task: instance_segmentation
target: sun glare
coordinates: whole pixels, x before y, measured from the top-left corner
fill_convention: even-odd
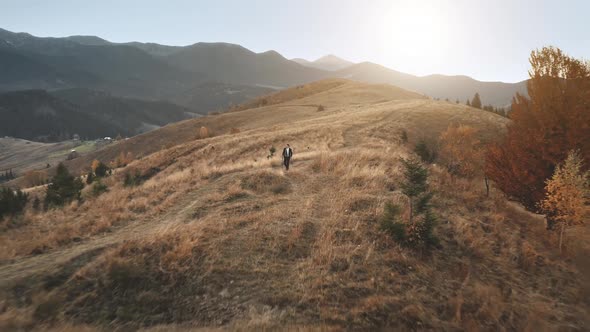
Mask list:
[[[401,4],[397,3],[383,16],[383,28],[381,29],[383,46],[386,52],[400,61],[403,61],[403,65],[414,67],[418,66],[426,61],[433,62],[437,62],[444,53],[449,41],[447,34],[448,28],[447,23],[441,10],[430,4],[419,4],[411,2],[405,2]]]

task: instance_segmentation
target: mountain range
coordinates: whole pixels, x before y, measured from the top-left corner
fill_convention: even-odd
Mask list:
[[[274,91],[326,78],[343,78],[369,83],[383,83],[395,85],[430,97],[464,101],[479,92],[483,103],[498,106],[508,106],[515,93],[526,93],[526,81],[517,83],[481,82],[466,76],[433,75],[420,77],[396,71],[377,64],[366,62],[355,64],[332,55],[325,56],[313,62],[301,59],[290,60],[275,51],[257,53],[239,45],[224,43],[198,43],[187,46],[172,46],[141,42],[114,43],[95,36],[73,36],[60,38],[36,37],[27,33],[16,33],[0,29],[0,92],[24,90],[42,90],[53,91],[79,88],[106,92],[112,96],[149,101],[165,101],[187,108],[189,112],[202,114],[226,109],[231,106]]]

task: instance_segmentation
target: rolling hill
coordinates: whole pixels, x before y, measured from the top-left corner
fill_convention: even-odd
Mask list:
[[[267,105],[179,122],[112,145],[66,164],[75,175],[88,168],[93,157],[106,162],[123,151],[141,157],[101,181],[109,190],[97,196],[90,185],[83,190],[83,201],[43,212],[28,210],[21,218],[8,221],[0,234],[0,295],[5,309],[0,314],[0,329],[44,328],[48,324],[57,329],[155,329],[159,330],[222,329],[271,330],[275,329],[320,330],[583,330],[588,326],[587,275],[575,259],[565,260],[557,252],[540,216],[530,214],[508,201],[495,187],[487,197],[482,180],[453,177],[442,165],[428,164],[428,184],[433,190],[432,211],[439,217],[434,230],[440,244],[428,251],[403,246],[379,228],[386,201],[407,207],[407,198],[400,190],[405,175],[399,158],[413,157],[413,144],[422,139],[436,140],[450,124],[465,124],[477,129],[483,141],[496,139],[509,120],[491,113],[452,103],[431,100],[419,94],[385,84],[373,85],[344,80],[323,80],[267,96]],[[280,150],[288,142],[295,150],[292,170],[282,170],[279,156],[267,156],[272,145]],[[212,137],[199,137],[200,127],[209,127]],[[28,190],[31,198],[44,194],[41,188]],[[401,139],[401,131],[407,131],[408,144]],[[139,182],[130,185],[129,176],[135,176]]]

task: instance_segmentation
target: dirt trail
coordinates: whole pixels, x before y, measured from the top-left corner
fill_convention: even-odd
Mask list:
[[[9,286],[18,280],[27,278],[36,275],[46,275],[59,271],[66,264],[90,252],[97,252],[107,247],[129,240],[135,239],[161,231],[166,228],[182,222],[190,213],[195,205],[200,202],[199,197],[206,193],[217,190],[235,178],[237,174],[229,174],[211,183],[206,184],[189,194],[171,209],[151,220],[145,221],[131,221],[124,226],[114,228],[109,232],[70,246],[53,250],[39,255],[23,257],[13,262],[0,267],[0,289]]]

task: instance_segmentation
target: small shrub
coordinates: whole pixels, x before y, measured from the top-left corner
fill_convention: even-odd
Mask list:
[[[325,111],[325,107],[322,105],[318,105],[317,110],[319,112]]]
[[[134,160],[133,155],[131,152],[126,153],[122,151],[121,151],[119,155],[111,163],[112,168],[121,168],[126,166],[132,162]]]
[[[406,130],[404,130],[406,129],[402,130],[400,136],[401,142],[405,144],[406,143],[408,142],[408,135]]]
[[[92,195],[96,197],[103,193],[108,191],[108,187],[99,180],[95,182],[92,188]]]
[[[137,186],[149,179],[157,174],[161,170],[158,168],[152,167],[147,170],[143,172],[136,170],[128,170],[124,175],[124,186],[129,187],[133,186]]]
[[[271,146],[269,150],[269,155],[266,157],[269,159],[273,157],[276,152],[276,148],[273,146]]]
[[[431,163],[435,161],[436,159],[436,153],[434,149],[429,148],[425,140],[420,140],[414,149],[415,153],[419,156],[422,161],[426,163]]]
[[[94,179],[94,173],[91,171],[89,171],[86,177],[86,184],[88,184],[89,185],[93,183]]]
[[[39,197],[35,197],[34,201],[33,202],[32,207],[34,210],[35,211],[39,211],[40,207],[40,201]]]
[[[381,229],[383,230],[391,236],[397,241],[403,243],[406,239],[406,231],[404,223],[399,220],[399,215],[401,211],[400,207],[388,201],[385,206],[383,214],[380,221]]]
[[[230,133],[231,134],[236,134],[241,132],[239,128],[231,128]]]
[[[101,162],[100,161],[94,170],[95,175],[99,178],[106,177],[109,173],[110,170],[108,166],[105,164]]]
[[[211,137],[210,136],[210,132],[208,128],[204,126],[202,126],[199,131],[199,138],[203,139]]]

